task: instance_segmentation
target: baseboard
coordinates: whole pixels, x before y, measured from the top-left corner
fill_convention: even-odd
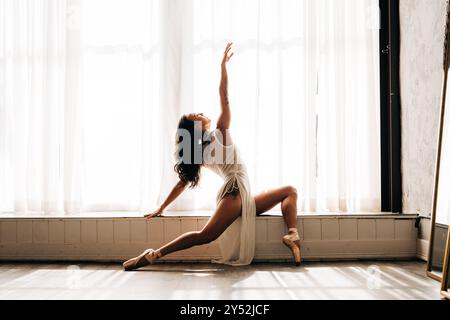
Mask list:
[[[137,254],[150,247],[158,247],[187,231],[200,230],[207,223],[208,217],[167,217],[148,221],[140,218],[127,218],[117,219],[113,218],[81,219],[68,218],[48,219],[0,219],[0,261],[121,261]],[[298,227],[302,242],[302,253],[305,260],[392,259],[403,259],[416,258],[418,245],[414,216],[347,217],[343,216],[323,217],[298,217]],[[286,230],[282,217],[265,216],[256,218],[256,250],[255,261],[268,261],[291,260],[290,251],[282,244],[281,239]],[[208,261],[221,257],[217,241],[207,245],[193,248],[166,257],[164,261]]]

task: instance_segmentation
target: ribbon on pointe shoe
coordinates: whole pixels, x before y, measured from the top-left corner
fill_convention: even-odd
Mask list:
[[[153,264],[154,262],[162,257],[160,250],[157,250],[149,249],[145,255],[145,257],[149,264]]]
[[[289,234],[285,235],[283,238],[287,240],[292,242],[297,241],[301,240],[300,239],[298,232],[299,231],[295,228],[291,228],[290,230],[289,228]]]

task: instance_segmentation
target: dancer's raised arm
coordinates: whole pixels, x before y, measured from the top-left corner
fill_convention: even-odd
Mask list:
[[[233,44],[229,43],[226,48],[222,62],[221,67],[221,80],[219,92],[220,92],[221,108],[221,113],[218,120],[217,124],[217,128],[225,134],[226,130],[228,130],[230,126],[231,116],[228,93],[228,81],[227,64],[235,53],[230,54]]]

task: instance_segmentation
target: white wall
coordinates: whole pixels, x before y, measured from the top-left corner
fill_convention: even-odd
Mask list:
[[[442,79],[443,44],[444,40],[446,0],[400,0],[401,50],[401,72],[402,126],[402,163],[403,185],[403,210],[407,213],[419,213],[425,216],[430,215],[431,209],[435,162]]]

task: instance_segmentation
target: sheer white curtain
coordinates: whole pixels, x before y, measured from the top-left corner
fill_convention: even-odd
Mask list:
[[[238,49],[230,70],[231,101],[233,108],[233,131],[247,159],[254,189],[258,191],[289,183],[298,187],[303,211],[380,211],[379,77],[378,2],[371,0],[293,0],[213,1],[194,1],[193,21],[194,65],[194,108],[217,110],[216,84],[218,76],[217,60],[225,39],[233,39]]]
[[[254,193],[286,184],[293,184],[299,189],[302,211],[380,211],[379,72],[378,57],[377,0],[87,0],[0,0],[0,190],[0,212],[26,212],[141,211],[150,210],[165,196],[176,179],[173,169],[172,149],[177,120],[183,113],[202,111],[214,119],[219,111],[218,86],[221,54],[227,41],[235,41],[236,54],[230,66],[230,95],[233,113],[232,133],[247,162]],[[212,209],[220,181],[205,170],[200,190],[187,192],[172,208],[176,210]]]
[[[66,69],[66,31],[65,26],[66,2],[57,0],[51,1],[9,1],[1,0],[0,5],[0,211],[52,211],[61,208],[63,199],[66,196],[62,169],[65,150],[60,150],[64,143],[64,127],[65,121],[73,122],[65,117]],[[70,166],[70,159],[67,159],[67,166]]]

